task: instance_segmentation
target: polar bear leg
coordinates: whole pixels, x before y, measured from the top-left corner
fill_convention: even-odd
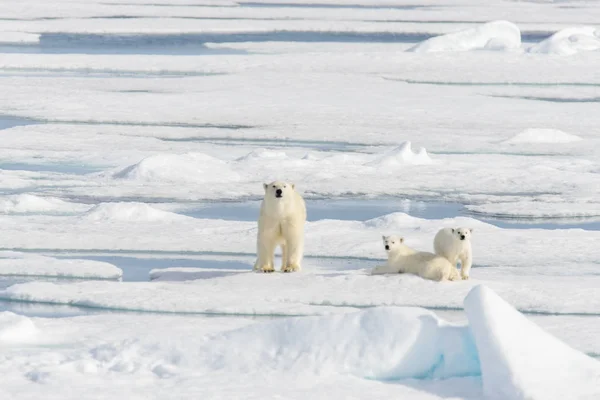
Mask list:
[[[460,262],[461,260],[461,276],[463,280],[468,280],[469,278],[470,271],[472,264],[472,258],[470,255],[466,255],[461,257]]]
[[[393,267],[387,264],[382,264],[384,265],[379,265],[373,268],[372,272],[371,270],[371,275],[386,274],[393,274],[400,273],[399,268]]]
[[[277,243],[277,241],[273,234],[269,234],[267,231],[259,235],[257,243],[257,260],[253,269],[264,272],[274,272],[274,254]]]
[[[287,260],[288,258],[287,247],[285,243],[283,243],[280,245],[281,249],[281,270],[283,271],[286,265]]]
[[[282,268],[282,272],[293,272],[301,270],[301,264],[303,253],[304,242],[303,231],[303,227],[295,224],[291,224],[287,226],[284,226],[283,233],[286,249],[286,258],[284,268]]]

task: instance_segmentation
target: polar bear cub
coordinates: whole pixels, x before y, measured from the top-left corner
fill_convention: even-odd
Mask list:
[[[450,280],[454,280],[458,278],[457,274],[452,272],[453,268],[456,273],[456,269],[446,258],[427,252],[420,252],[404,244],[404,238],[397,236],[382,236],[385,248],[388,254],[388,259],[385,265],[377,266],[372,270],[372,274],[405,273],[410,273],[423,277],[421,278],[437,281]]]
[[[306,207],[303,198],[295,189],[295,184],[280,181],[276,181],[268,184],[263,184],[265,194],[261,205],[258,223],[257,248],[257,259],[254,266],[255,271],[274,272],[274,254],[277,246],[281,246],[282,254],[282,263],[281,272],[287,272],[300,271],[304,244],[304,227],[306,220]]]
[[[460,228],[443,228],[437,233],[434,239],[434,250],[436,254],[446,258],[456,267],[457,261],[461,262],[461,275],[462,279],[469,279],[469,275],[472,264],[472,254],[471,239],[473,228],[458,227]]]

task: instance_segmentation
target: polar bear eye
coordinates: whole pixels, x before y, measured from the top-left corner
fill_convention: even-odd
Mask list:
[[[286,188],[286,185],[284,185],[283,188]]]
[[[276,186],[274,185],[271,187],[276,188]]]

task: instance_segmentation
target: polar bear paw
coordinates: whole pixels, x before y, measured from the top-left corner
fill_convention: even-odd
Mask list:
[[[291,272],[295,272],[300,271],[300,266],[296,264],[289,264],[283,267],[282,267],[281,271],[286,273]]]
[[[462,273],[461,271],[461,276],[462,280],[468,280],[469,278],[469,274],[467,273]]]
[[[271,273],[275,271],[274,267],[270,265],[265,265],[263,266],[256,269],[256,270],[260,272],[267,273]]]

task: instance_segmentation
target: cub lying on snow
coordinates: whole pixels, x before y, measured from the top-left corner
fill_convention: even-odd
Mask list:
[[[448,280],[453,281],[459,279],[458,272],[456,268],[446,258],[427,252],[421,252],[411,248],[404,244],[404,238],[397,236],[383,236],[383,240],[385,248],[388,254],[388,259],[385,265],[381,265],[374,268],[371,273],[376,274],[405,273],[409,273],[417,275],[425,279],[440,281]]]

